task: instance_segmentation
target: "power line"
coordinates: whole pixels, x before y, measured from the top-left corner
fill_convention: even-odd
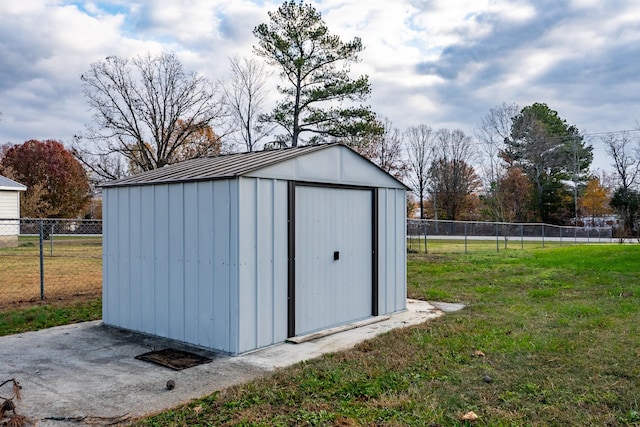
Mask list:
[[[613,131],[596,132],[590,133],[585,133],[584,136],[590,136],[605,135],[612,134],[625,133],[636,132],[640,132],[640,128],[636,129],[621,130]]]
[[[542,138],[542,139],[547,140],[566,140],[571,139],[573,136],[582,138],[603,136],[612,135],[640,132],[640,128],[638,129],[634,129],[611,131],[595,132],[579,134],[575,135],[549,135]],[[481,140],[476,142],[481,143]]]

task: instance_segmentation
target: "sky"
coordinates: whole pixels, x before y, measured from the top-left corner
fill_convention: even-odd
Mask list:
[[[481,119],[496,105],[514,103],[523,106],[542,101],[587,136],[587,142],[594,145],[594,167],[605,169],[612,163],[604,153],[598,134],[640,128],[640,3],[636,0],[366,0],[318,0],[311,2],[322,15],[331,32],[346,41],[359,36],[365,48],[358,64],[352,66],[352,75],[368,74],[372,89],[369,103],[374,111],[400,129],[425,123],[433,128],[460,129],[473,136]],[[257,40],[252,33],[255,26],[268,21],[268,11],[275,11],[282,3],[258,0],[74,0],[0,0],[0,144],[18,144],[30,139],[57,139],[68,145],[93,119],[82,90],[80,76],[91,64],[113,55],[129,58],[148,53],[174,52],[187,70],[198,72],[214,82],[225,78],[229,73],[228,57],[251,57]]]

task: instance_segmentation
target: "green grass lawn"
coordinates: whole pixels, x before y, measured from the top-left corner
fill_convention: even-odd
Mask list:
[[[584,243],[612,243],[607,239],[603,238],[601,242],[594,238],[591,242],[577,241],[568,237],[561,240],[521,240],[517,238],[485,238],[478,240],[470,238],[466,240],[464,238],[452,239],[431,237],[425,241],[424,239],[411,238],[407,239],[407,249],[409,253],[414,254],[423,253],[434,254],[467,253],[498,252],[506,250],[525,250],[549,248],[562,247],[586,244]]]
[[[148,426],[236,425],[245,426],[300,425],[385,426],[454,426],[470,425],[459,418],[469,410],[479,415],[476,426],[623,426],[640,424],[640,245],[612,244],[497,250],[489,247],[465,253],[408,254],[408,293],[411,298],[466,303],[466,308],[420,325],[389,332],[346,352],[334,353],[281,370],[262,379],[220,392],[137,423]],[[0,335],[100,318],[100,300],[92,299],[75,303],[59,302],[29,308],[0,311]]]
[[[421,325],[387,333],[346,352],[335,353],[282,370],[256,381],[220,392],[190,404],[141,421],[139,425],[157,426],[228,425],[255,426],[291,425],[392,426],[452,426],[469,424],[459,418],[469,410],[480,416],[473,426],[507,426],[590,425],[605,426],[640,425],[640,246],[607,245],[597,246],[584,245],[549,249],[489,251],[470,254],[410,255],[408,265],[409,297],[465,303],[467,308]]]
[[[33,304],[27,308],[11,308],[0,310],[0,336],[14,334],[22,332],[38,330],[55,326],[59,326],[68,324],[101,319],[102,313],[101,298],[75,298],[72,302],[62,301],[57,301],[45,304]]]

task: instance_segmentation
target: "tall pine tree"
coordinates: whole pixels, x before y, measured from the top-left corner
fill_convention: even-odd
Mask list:
[[[309,143],[322,141],[329,137],[340,138],[349,136],[380,135],[383,130],[369,106],[355,105],[367,99],[370,93],[370,85],[366,74],[355,79],[349,77],[349,65],[357,61],[357,54],[363,50],[362,41],[357,37],[348,42],[341,41],[339,36],[331,35],[319,12],[311,5],[291,0],[281,5],[277,11],[269,13],[270,22],[261,24],[254,29],[254,34],[258,39],[258,45],[254,47],[255,53],[266,59],[269,64],[279,67],[284,84],[277,88],[283,96],[271,113],[264,115],[263,120],[279,124],[288,134],[280,137],[280,141],[295,147],[300,143],[300,135],[306,132],[314,134]]]
[[[574,210],[570,203],[572,196],[565,183],[573,180],[574,201],[577,201],[577,187],[586,182],[588,178],[586,173],[593,159],[592,147],[586,145],[576,126],[570,125],[544,103],[535,103],[525,107],[512,119],[511,134],[505,141],[506,146],[502,156],[510,167],[520,167],[534,184],[534,203],[536,207],[538,219],[544,222],[559,223],[564,222]]]

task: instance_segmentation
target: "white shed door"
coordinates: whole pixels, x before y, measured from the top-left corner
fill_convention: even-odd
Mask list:
[[[372,252],[373,248],[372,213],[373,191],[368,190],[306,186],[295,186],[295,335],[302,335],[372,316]]]

